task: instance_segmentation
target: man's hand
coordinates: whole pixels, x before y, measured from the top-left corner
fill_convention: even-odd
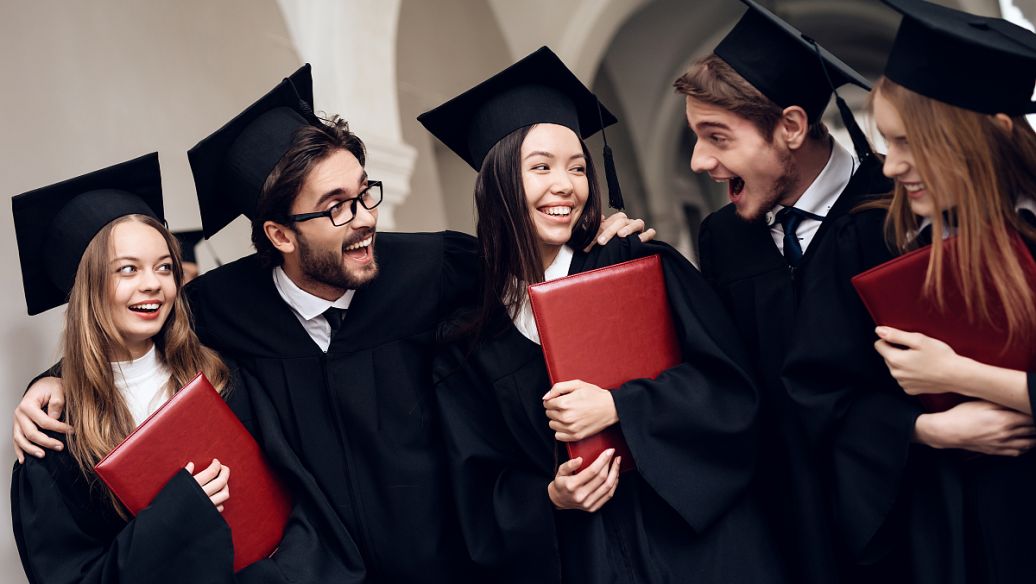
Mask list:
[[[602,216],[602,222],[596,239],[583,250],[587,253],[595,245],[604,245],[615,236],[625,237],[639,232],[640,241],[645,242],[653,240],[656,234],[655,229],[645,229],[645,222],[641,219],[629,219],[625,213],[620,211],[615,213],[609,217]]]
[[[613,398],[610,391],[580,380],[572,380],[555,384],[548,393],[543,396],[543,401],[550,428],[555,431],[555,436],[558,441],[565,442],[577,441],[596,434],[619,421]]]
[[[915,424],[915,440],[936,448],[958,448],[989,455],[1004,456],[1019,456],[1036,446],[1036,430],[1032,417],[1008,408],[986,401],[976,400],[962,403],[944,412],[920,415]]]
[[[60,451],[63,447],[61,442],[45,435],[41,430],[48,430],[69,435],[72,431],[71,426],[60,421],[64,406],[64,393],[60,378],[52,377],[43,377],[32,384],[14,411],[13,442],[17,459],[22,464],[27,454],[40,458],[44,457],[44,449]]]
[[[578,457],[566,462],[559,467],[555,478],[548,486],[548,497],[557,509],[577,509],[592,513],[598,510],[613,497],[618,483],[621,457],[614,457],[614,449],[607,449],[591,465],[577,474],[573,474],[582,463],[582,458]]]

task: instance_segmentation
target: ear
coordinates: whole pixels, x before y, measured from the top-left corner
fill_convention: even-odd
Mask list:
[[[1009,116],[1004,113],[998,113],[993,116],[995,124],[1002,126],[1001,127],[1009,133],[1013,130],[1013,119]]]
[[[784,109],[775,129],[775,137],[779,136],[789,149],[795,150],[801,147],[805,142],[808,136],[809,126],[809,121],[808,116],[802,107],[798,106],[790,106]]]
[[[294,252],[296,248],[295,233],[287,227],[278,223],[271,221],[266,221],[263,225],[264,232],[267,238],[276,249],[284,254],[290,254]]]

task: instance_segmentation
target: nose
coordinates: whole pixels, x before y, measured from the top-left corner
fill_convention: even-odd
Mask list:
[[[903,175],[909,170],[909,166],[903,158],[897,154],[893,148],[890,148],[888,153],[885,158],[882,169],[885,176],[889,178],[895,178]]]
[[[141,291],[154,291],[159,289],[161,285],[161,282],[158,276],[153,269],[146,269],[142,270],[139,282],[139,287]]]
[[[698,140],[693,148],[690,161],[690,165],[692,172],[699,173],[708,172],[716,168],[718,163],[717,159],[706,152],[702,144],[701,140]]]
[[[563,169],[560,169],[554,173],[554,183],[552,186],[552,193],[562,195],[572,194],[574,187],[574,182],[568,172]]]
[[[378,208],[369,209],[357,203],[354,218],[349,224],[353,229],[370,228],[375,228],[376,226],[378,214]]]

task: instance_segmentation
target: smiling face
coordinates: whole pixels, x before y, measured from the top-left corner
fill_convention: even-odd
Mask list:
[[[902,118],[895,106],[879,91],[874,94],[872,103],[874,119],[878,130],[886,142],[888,150],[883,167],[883,174],[896,181],[897,185],[902,187],[908,199],[911,210],[914,214],[924,217],[932,217],[936,211],[936,203],[932,195],[928,190],[917,168]]]
[[[556,256],[559,249],[571,239],[573,230],[582,215],[589,193],[589,181],[587,175],[587,163],[581,140],[570,128],[556,124],[542,123],[530,129],[521,146],[520,154],[521,174],[526,200],[527,208],[539,246],[544,267],[548,266]]]
[[[768,140],[752,122],[726,109],[686,97],[686,116],[689,127],[696,134],[697,139],[691,158],[691,170],[697,173],[708,173],[713,180],[727,183],[729,199],[735,206],[738,215],[749,222],[757,220],[787,197],[797,180],[797,172],[791,152],[775,140]]]
[[[109,259],[110,283],[109,305],[112,315],[112,322],[116,330],[123,338],[125,347],[116,358],[123,360],[139,358],[152,346],[152,338],[160,332],[175,305],[177,289],[173,266],[173,260],[165,238],[154,228],[138,221],[129,220],[115,225],[112,230]]]
[[[318,296],[333,299],[343,295],[346,290],[358,288],[372,280],[377,274],[377,264],[375,260],[375,238],[378,209],[367,210],[363,205],[355,204],[355,217],[345,225],[337,226],[327,216],[294,223],[292,231],[295,239],[292,252],[285,255],[285,271],[300,287]],[[368,186],[367,174],[355,155],[341,148],[314,165],[306,177],[291,209],[291,215],[329,210],[344,200],[356,197]],[[339,207],[346,216],[352,216],[350,204],[346,203],[345,207]]]

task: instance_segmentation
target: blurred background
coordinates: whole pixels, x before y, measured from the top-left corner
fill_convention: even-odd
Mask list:
[[[313,65],[316,110],[343,116],[368,145],[368,175],[384,182],[386,199],[380,210],[379,229],[400,231],[457,230],[473,233],[473,171],[424,131],[414,118],[541,46],[549,45],[621,120],[608,131],[630,216],[641,218],[692,259],[700,219],[726,203],[726,187],[689,172],[689,157],[694,138],[685,125],[683,100],[673,92],[672,82],[695,60],[711,51],[745,10],[738,0],[179,0],[175,1],[93,0],[89,2],[0,0],[0,161],[0,193],[7,197],[157,150],[162,164],[167,222],[173,230],[198,229],[201,225],[186,151],[307,61]],[[63,308],[27,318],[9,202],[0,211],[0,269],[5,276],[0,291],[0,461],[0,583],[25,583],[11,532],[8,490],[11,462],[10,415],[29,379],[57,359]],[[763,3],[871,79],[880,75],[900,17],[876,0],[774,0]],[[240,219],[197,250],[202,271],[250,253],[248,223]],[[941,4],[979,14],[1036,21],[1036,0],[940,0]],[[866,94],[853,88],[842,94],[855,109],[861,109]],[[837,138],[845,135],[833,107],[826,118]],[[596,157],[601,143],[590,141]]]

